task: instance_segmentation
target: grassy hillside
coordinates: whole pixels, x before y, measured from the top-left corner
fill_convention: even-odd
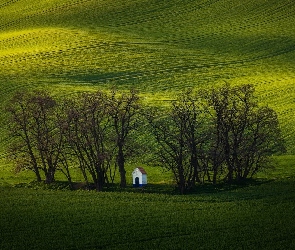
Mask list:
[[[295,2],[290,0],[107,0],[0,0],[0,110],[15,91],[25,88],[48,88],[58,95],[67,95],[75,91],[105,88],[115,85],[121,89],[136,87],[148,101],[161,105],[163,100],[171,97],[179,91],[187,87],[200,88],[229,82],[233,84],[252,83],[256,85],[257,94],[261,102],[270,106],[278,112],[290,155],[275,158],[276,171],[259,173],[258,180],[245,187],[221,186],[200,187],[195,194],[185,196],[171,195],[171,173],[149,166],[144,166],[149,174],[149,184],[144,193],[129,188],[120,192],[104,192],[56,190],[38,188],[12,187],[16,183],[29,182],[34,178],[33,173],[25,172],[15,175],[11,170],[11,164],[4,161],[4,149],[8,139],[4,128],[5,114],[0,111],[0,249],[138,249],[139,244],[143,249],[295,249],[294,185],[295,123],[294,117],[295,103]],[[127,166],[128,186],[130,185],[133,166]],[[84,180],[79,172],[72,174],[75,182]],[[59,175],[58,180],[65,179]]]
[[[260,101],[275,108],[279,115],[290,153],[295,152],[295,123],[293,116],[295,105],[295,25],[295,2],[288,0],[243,0],[121,0],[53,0],[49,1],[17,0],[6,1],[2,0],[0,4],[0,97],[2,106],[15,90],[23,88],[48,87],[64,94],[87,88],[107,88],[112,84],[124,89],[135,85],[149,100],[165,98],[186,87],[204,87],[228,81],[234,84],[251,83],[256,85]],[[1,148],[5,143],[5,133],[1,129],[0,134]],[[1,114],[0,119],[5,121],[5,115]]]

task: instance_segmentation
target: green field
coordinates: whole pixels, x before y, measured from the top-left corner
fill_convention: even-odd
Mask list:
[[[29,189],[23,185],[11,185],[20,181],[6,175],[8,183],[0,185],[0,249],[139,249],[205,249],[295,249],[295,243],[295,183],[294,156],[276,158],[278,165],[284,169],[276,169],[275,177],[266,173],[257,180],[244,186],[231,186],[201,187],[193,194],[184,196],[172,194],[172,186],[157,183],[161,174],[155,170],[149,169],[150,184],[143,193],[141,189],[129,189],[122,191],[110,192],[55,190],[33,185]],[[164,181],[169,175],[163,174]],[[26,179],[23,172],[22,180]]]
[[[295,2],[289,0],[82,0],[0,0],[0,212],[0,249],[135,249],[139,248],[148,249],[295,249],[295,172],[294,168],[295,140]],[[83,191],[49,190],[35,186],[28,188],[17,183],[28,183],[34,179],[33,173],[25,172],[15,175],[12,170],[11,162],[7,162],[5,149],[9,142],[5,127],[6,115],[2,109],[15,91],[25,89],[48,89],[56,95],[68,95],[74,92],[109,88],[114,85],[121,90],[136,88],[145,101],[157,105],[163,105],[180,91],[189,87],[198,89],[225,83],[236,85],[250,83],[255,85],[260,103],[270,106],[278,113],[288,152],[286,156],[276,157],[275,171],[260,173],[256,181],[244,187],[200,187],[196,193],[183,197],[173,194],[170,174],[152,166],[146,166],[150,185],[144,193],[129,188],[124,192],[119,190],[100,193]],[[81,173],[74,175],[74,182],[82,181]],[[129,165],[127,171],[129,178],[134,165]]]
[[[295,152],[294,133],[294,83],[295,29],[294,25],[295,15],[295,3],[289,0],[276,1],[272,0],[245,1],[217,0],[123,0],[58,0],[45,1],[19,0],[17,1],[0,1],[0,96],[2,104],[16,89],[42,87],[51,88],[66,95],[70,92],[91,88],[108,88],[111,84],[123,89],[135,87],[149,100],[162,100],[187,87],[205,87],[227,82],[234,84],[249,83],[255,84],[261,102],[273,107],[279,115],[290,153]],[[1,133],[3,145],[6,134]]]
[[[194,193],[185,196],[176,194],[170,182],[171,174],[154,167],[144,167],[148,173],[149,184],[144,190],[131,188],[131,173],[134,166],[128,166],[127,170],[128,186],[124,191],[117,188],[102,192],[79,190],[71,191],[66,187],[65,183],[59,182],[52,186],[41,184],[31,183],[33,175],[29,171],[14,175],[9,166],[2,165],[0,169],[1,176],[0,183],[0,249],[137,249],[174,249],[295,249],[295,156],[278,156],[274,160],[276,167],[274,171],[260,173],[256,180],[239,186],[222,184],[217,186],[207,185],[198,186]],[[81,181],[82,177],[77,174],[73,181]]]

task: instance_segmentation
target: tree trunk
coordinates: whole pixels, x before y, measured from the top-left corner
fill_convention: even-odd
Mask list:
[[[179,174],[178,183],[179,189],[181,194],[185,194],[186,187],[186,183],[184,175],[184,170],[182,164],[179,164],[178,167],[178,176]]]
[[[213,182],[212,180],[213,185],[216,185],[217,181],[217,176],[218,172],[214,169],[213,176]]]
[[[231,162],[230,155],[231,151],[230,149],[229,138],[228,131],[225,131],[224,136],[224,146],[223,144],[225,156],[225,160],[227,167],[228,171],[227,180],[230,184],[233,180],[233,170],[234,172],[233,166]]]
[[[216,155],[218,154],[215,154],[215,160],[213,162],[213,176],[212,180],[213,179],[212,181],[213,185],[216,185],[217,183],[218,169],[219,171],[219,164],[216,159],[217,157]]]
[[[102,181],[97,181],[97,183],[95,183],[96,189],[97,192],[101,192],[103,190],[103,186],[101,182]]]
[[[191,166],[193,169],[193,184],[194,186],[196,182],[201,183],[201,181],[199,175],[199,171],[200,167],[198,161],[196,146],[196,145],[193,144],[191,147],[192,152],[191,155]]]
[[[34,169],[35,175],[36,173],[37,182],[41,182],[42,180],[39,170],[37,166],[35,166]]]
[[[67,178],[71,189],[73,189],[73,185],[71,175],[68,167],[66,167],[66,176]]]
[[[119,168],[120,176],[120,186],[121,188],[125,188],[127,184],[126,183],[126,172],[124,164],[125,158],[124,160],[123,146],[121,145],[119,145],[118,152],[118,156],[117,160]]]
[[[55,169],[53,168],[49,168],[46,174],[46,178],[45,182],[46,184],[50,184],[54,182],[55,180],[54,178],[55,174]]]

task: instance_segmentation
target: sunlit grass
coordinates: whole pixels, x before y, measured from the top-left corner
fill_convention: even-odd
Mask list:
[[[131,0],[108,0],[104,1],[86,0],[58,0],[45,1],[19,0],[0,3],[0,87],[1,107],[16,90],[24,88],[48,88],[57,94],[67,95],[73,92],[100,88],[107,89],[115,85],[119,89],[137,88],[145,101],[158,105],[163,105],[177,93],[185,88],[200,88],[229,82],[233,84],[252,83],[256,86],[259,101],[274,108],[278,113],[286,139],[289,153],[295,152],[293,111],[294,107],[295,66],[294,62],[295,38],[295,4],[290,0],[276,1],[248,1],[168,0],[159,1]],[[0,135],[1,139],[0,144],[5,144],[5,132],[1,127]],[[0,118],[1,122],[5,122],[5,114],[1,113]]]

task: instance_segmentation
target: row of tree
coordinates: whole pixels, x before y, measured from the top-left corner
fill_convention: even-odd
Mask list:
[[[183,193],[194,187],[196,183],[202,183],[206,180],[215,184],[220,178],[230,183],[234,181],[239,182],[252,177],[260,170],[270,166],[270,156],[276,153],[283,153],[285,149],[277,115],[274,110],[266,106],[259,107],[257,100],[254,95],[255,89],[252,84],[233,87],[226,84],[220,88],[200,91],[196,93],[188,91],[179,96],[165,112],[155,110],[149,113],[148,121],[158,144],[158,154],[161,164],[172,171],[179,189]]]
[[[180,192],[184,193],[199,183],[208,181],[214,184],[219,180],[224,180],[229,182],[240,181],[253,176],[261,169],[267,166],[271,155],[285,150],[277,116],[274,110],[266,106],[259,107],[255,97],[253,85],[245,85],[233,87],[227,84],[219,88],[194,92],[190,90],[179,94],[170,104],[163,107],[156,107],[143,105],[137,92],[119,93],[115,91],[76,94],[66,98],[54,98],[46,92],[40,91],[16,93],[7,106],[7,110],[10,114],[9,125],[11,137],[9,151],[16,164],[18,170],[25,169],[31,169],[36,175],[37,181],[42,181],[42,175],[47,183],[53,183],[56,171],[61,170],[72,184],[71,169],[77,165],[84,177],[86,183],[94,183],[96,190],[100,191],[114,181],[116,173],[120,172],[120,187],[126,187],[126,172],[125,167],[126,157],[132,158],[136,157],[141,158],[144,154],[155,164],[171,170]],[[142,144],[138,144],[138,138],[141,138]]]
[[[127,94],[118,94],[114,91],[107,93],[99,91],[95,93],[82,93],[63,99],[55,99],[46,91],[17,92],[8,105],[7,110],[10,114],[9,126],[11,138],[11,143],[9,149],[10,155],[16,163],[17,169],[31,169],[36,175],[37,181],[42,181],[43,174],[46,183],[51,184],[55,179],[56,170],[61,170],[65,175],[71,184],[71,166],[79,166],[87,184],[90,183],[89,176],[99,192],[104,186],[113,181],[118,168],[121,180],[120,184],[122,188],[126,186],[125,158],[127,150],[127,140],[130,132],[135,129],[137,125],[136,118],[139,107],[139,96],[133,91]]]

